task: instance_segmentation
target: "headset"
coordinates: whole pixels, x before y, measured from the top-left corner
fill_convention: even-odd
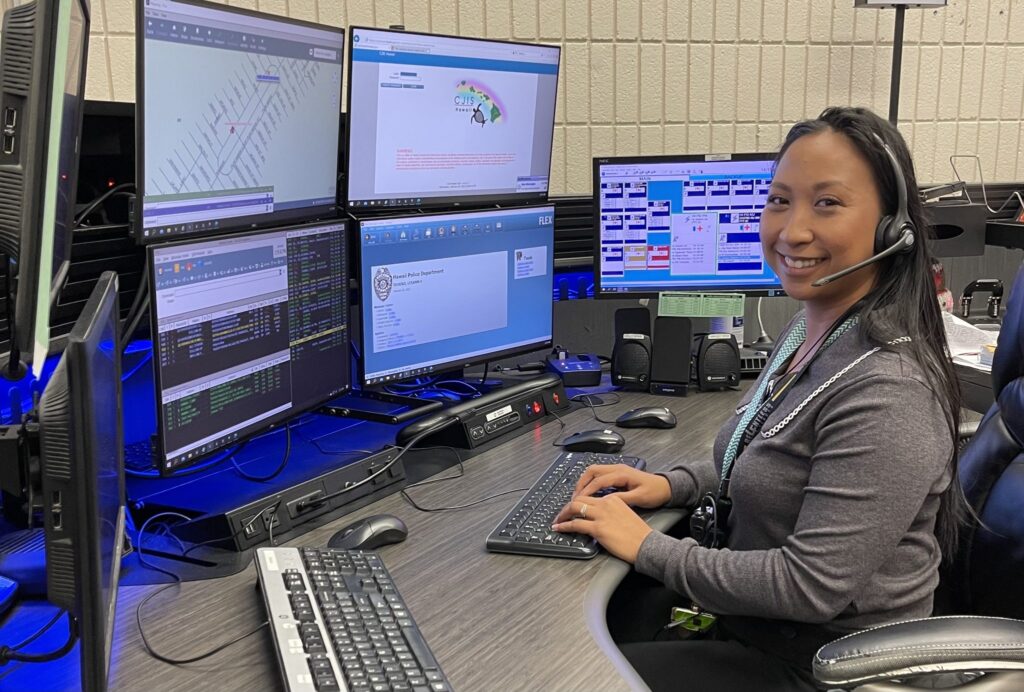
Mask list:
[[[884,151],[891,164],[896,181],[898,200],[897,208],[894,214],[883,216],[876,228],[874,246],[874,256],[840,271],[812,282],[813,287],[821,287],[865,267],[898,253],[905,253],[910,251],[916,242],[917,230],[909,215],[906,180],[901,167],[893,151],[876,132],[872,134]]]

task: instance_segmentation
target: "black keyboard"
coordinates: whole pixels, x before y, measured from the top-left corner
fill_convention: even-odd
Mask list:
[[[379,556],[374,552],[278,547],[257,549],[257,571],[286,688],[293,692],[340,692],[343,688],[353,692],[411,691],[416,692],[451,692],[451,686],[426,643]]]
[[[563,452],[528,491],[522,499],[487,537],[486,546],[489,551],[529,555],[588,559],[598,554],[599,548],[596,539],[580,534],[568,534],[552,531],[550,527],[560,510],[570,501],[577,482],[587,467],[597,464],[609,465],[625,464],[638,469],[644,469],[647,463],[642,458],[587,452]]]

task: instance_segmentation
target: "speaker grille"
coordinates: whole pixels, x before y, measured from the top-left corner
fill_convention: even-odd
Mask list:
[[[47,555],[47,596],[49,601],[58,605],[74,601],[76,591],[75,584],[74,551],[68,539],[62,539],[48,542],[46,547]]]
[[[40,403],[40,436],[41,450],[46,462],[43,471],[46,478],[57,481],[70,481],[72,476],[71,447],[71,413],[66,361],[62,359],[53,374]]]
[[[34,28],[36,20],[37,2],[31,2],[11,9],[6,15],[3,23],[2,40],[2,48],[0,48],[0,59],[3,65],[3,79],[2,88],[5,92],[19,95],[23,97],[28,95],[31,82],[34,42]]]
[[[21,202],[24,183],[24,170],[19,167],[13,170],[9,168],[0,170],[0,252],[16,259],[19,255]]]

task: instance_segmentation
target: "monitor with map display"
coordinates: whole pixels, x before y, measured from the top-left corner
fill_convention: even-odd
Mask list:
[[[339,127],[344,33],[341,29],[195,0],[147,0],[136,3],[140,44],[137,52],[137,185],[136,238],[143,242],[328,217],[336,211]]]
[[[351,31],[348,108],[347,205],[354,212],[450,206],[545,202],[548,194],[560,47],[353,27]]]

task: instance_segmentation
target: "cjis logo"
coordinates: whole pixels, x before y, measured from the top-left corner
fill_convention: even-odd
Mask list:
[[[471,125],[478,125],[482,128],[488,125],[500,124],[507,119],[506,110],[492,90],[477,82],[462,80],[456,84],[456,92],[454,98],[454,106],[457,113],[467,116]]]

